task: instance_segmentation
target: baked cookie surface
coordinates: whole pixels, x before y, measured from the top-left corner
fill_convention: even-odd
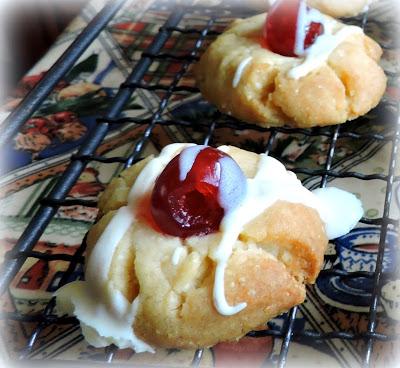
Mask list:
[[[315,8],[328,15],[335,17],[348,17],[355,16],[359,14],[368,9],[368,8],[372,3],[378,1],[376,0],[320,0],[307,0],[307,4]]]
[[[300,77],[294,78],[291,74],[303,64],[304,58],[282,56],[272,52],[264,47],[263,30],[266,15],[262,14],[243,20],[238,20],[212,43],[202,56],[195,70],[197,84],[204,98],[217,106],[220,110],[241,120],[266,127],[287,125],[304,128],[338,124],[362,116],[378,104],[385,90],[386,84],[386,76],[378,63],[382,53],[380,46],[370,38],[361,32],[349,33],[329,55],[326,60]],[[349,27],[328,17],[329,22],[335,26],[337,33]]]
[[[316,211],[303,205],[279,201],[246,226],[235,245],[225,273],[225,290],[228,303],[232,305],[245,301],[248,307],[233,316],[222,316],[215,308],[212,294],[215,270],[215,264],[210,257],[213,248],[217,247],[221,234],[212,234],[202,237],[195,236],[185,239],[160,234],[143,222],[137,222],[122,239],[113,257],[109,280],[131,303],[140,292],[141,302],[133,328],[137,336],[153,346],[187,348],[211,346],[221,341],[235,340],[275,316],[302,302],[305,297],[305,284],[314,282],[321,267],[327,240],[323,224]],[[118,185],[112,183],[104,193],[99,203],[103,216],[90,232],[88,238],[89,254],[118,208],[126,204],[128,195],[117,198],[139,173],[138,166],[134,166],[123,173],[122,177],[114,180]],[[258,155],[231,147],[228,152],[239,164],[246,175],[255,175],[258,161]],[[172,260],[177,249],[181,249],[178,264],[174,265]]]
[[[122,172],[120,176],[113,179],[99,200],[99,219],[87,235],[87,250],[85,262],[85,280],[72,282],[56,292],[58,311],[76,315],[80,322],[83,334],[90,344],[99,347],[114,344],[121,348],[133,348],[137,352],[153,352],[155,347],[178,348],[208,347],[222,341],[236,340],[269,320],[303,301],[306,293],[305,286],[314,283],[322,266],[328,240],[343,235],[356,225],[363,212],[361,204],[355,196],[335,188],[326,188],[311,192],[302,186],[301,182],[277,160],[265,154],[260,155],[230,146],[215,148],[190,144],[171,144],[163,149],[158,157],[151,156]],[[152,200],[158,196],[158,187],[161,193],[169,192],[170,208],[183,229],[200,222],[199,216],[209,219],[209,205],[216,197],[224,210],[223,217],[213,231],[205,233],[201,230],[188,236],[168,235],[171,229],[163,230]],[[196,205],[188,206],[199,193],[205,193]],[[211,183],[218,183],[218,193],[211,194]],[[181,183],[170,191],[168,184],[174,183],[174,177]],[[203,216],[196,212],[199,206],[207,209]],[[159,186],[167,174],[167,186]],[[175,168],[176,177],[170,175]]]
[[[379,0],[306,0],[306,3],[310,6],[315,8],[328,15],[339,18],[344,17],[350,17],[355,16],[367,10],[371,4],[376,2]],[[277,0],[246,0],[246,6],[262,11],[268,10]],[[199,5],[208,6],[217,6],[221,4],[222,0],[199,0],[194,3]],[[234,6],[241,4],[240,0],[232,1]]]

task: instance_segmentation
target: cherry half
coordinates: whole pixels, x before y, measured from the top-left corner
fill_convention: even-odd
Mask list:
[[[196,235],[206,235],[218,231],[222,220],[226,211],[236,206],[244,195],[246,186],[246,178],[237,163],[228,155],[220,150],[204,146],[193,146],[185,149],[167,165],[156,181],[151,197],[151,213],[154,221],[163,233],[174,236],[185,238]]]
[[[304,40],[303,45],[305,50],[311,46],[315,41],[317,37],[324,33],[324,28],[322,23],[310,19],[309,15],[311,10],[315,14],[319,11],[311,9],[302,2],[305,0],[277,0],[268,13],[264,28],[264,36],[268,48],[272,51],[281,55],[290,57],[303,56],[304,52],[296,51],[296,38],[300,35],[304,35]],[[298,32],[298,26],[304,22],[299,22],[299,16],[307,17],[304,25],[305,29]],[[301,6],[307,14],[301,14]],[[303,40],[298,41],[302,42]]]

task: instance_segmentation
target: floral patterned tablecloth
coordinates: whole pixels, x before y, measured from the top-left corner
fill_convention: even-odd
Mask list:
[[[99,117],[172,10],[172,2],[131,0],[85,52],[75,66],[60,82],[32,118],[27,121],[16,137],[3,148],[1,187],[0,251],[2,256],[12,247],[38,207],[40,201],[51,189],[78,146],[88,137]],[[367,278],[346,279],[342,276],[320,276],[315,286],[309,288],[307,298],[296,317],[295,330],[312,329],[320,332],[345,331],[356,333],[365,331],[368,323],[368,309],[372,284]],[[381,104],[364,119],[344,125],[342,131],[393,135],[397,122],[397,106],[400,96],[398,85],[399,57],[396,41],[396,23],[392,3],[383,1],[372,9],[366,31],[385,47],[382,65],[390,74],[387,92]],[[29,257],[11,283],[9,291],[1,300],[1,311],[16,311],[28,315],[42,312],[69,263],[62,261],[43,261]],[[362,361],[364,341],[302,339],[293,341],[289,349],[288,366],[359,367]],[[96,217],[97,209],[79,206],[61,207],[34,249],[40,252],[73,254]],[[221,344],[206,350],[200,365],[204,367],[258,367],[264,362],[268,367],[278,358],[281,341],[272,337],[254,338],[247,337],[234,344]],[[43,359],[104,361],[104,350],[91,347],[84,340],[77,325],[60,325],[52,324],[43,329],[28,359]],[[339,138],[333,168],[338,171],[354,171],[366,174],[388,174],[391,143],[369,139]],[[325,266],[348,270],[374,270],[380,229],[361,224],[357,229],[330,246]],[[23,79],[0,110],[4,116],[16,106],[104,4],[104,0],[94,0],[84,9],[47,53]],[[279,133],[272,153],[289,167],[323,168],[329,146],[329,138]],[[104,164],[91,162],[69,194],[70,198],[96,200],[105,186],[121,169],[120,164]],[[362,181],[348,178],[333,180],[329,183],[352,192],[362,199],[366,217],[373,219],[382,216],[386,182],[378,180]],[[117,351],[116,361],[136,366],[189,366],[193,356],[193,351],[159,349],[155,354],[135,354],[129,349]],[[183,94],[173,95],[164,114],[168,117],[200,122],[213,116],[216,110],[197,95]],[[143,155],[159,151],[163,146],[176,141],[201,143],[207,131],[202,128],[164,126],[155,128]],[[97,152],[106,156],[128,156],[144,127],[126,124],[110,130]],[[250,130],[240,131],[221,128],[215,131],[211,145],[234,144],[256,152],[263,152],[270,133]],[[35,327],[33,323],[1,320],[1,337],[10,358],[17,358]],[[124,109],[123,116],[148,117],[157,109],[162,93],[138,89]],[[145,82],[169,84],[182,65],[166,60],[153,62],[145,77]],[[394,366],[399,345],[396,341],[374,343],[373,366]],[[384,268],[395,279],[398,272],[398,245],[396,229],[391,229],[388,234]],[[195,36],[174,33],[162,51],[183,54],[194,47]],[[394,334],[400,331],[399,322],[389,317],[387,308],[379,305],[377,330],[381,333]],[[203,28],[208,18],[204,12],[194,10],[186,14],[179,26]],[[245,14],[243,9],[234,8],[220,12],[212,29],[220,31],[234,18]],[[319,185],[320,177],[303,177],[305,185],[313,189]],[[399,201],[392,200],[391,218],[399,219]],[[179,84],[194,86],[190,68]],[[284,320],[280,317],[271,322],[268,328],[279,329]],[[79,265],[70,280],[82,277],[82,269]],[[395,198],[399,199],[400,183],[395,182]],[[246,14],[256,13],[255,9],[247,9]]]

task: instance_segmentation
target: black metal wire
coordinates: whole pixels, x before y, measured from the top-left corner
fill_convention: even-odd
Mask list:
[[[322,137],[320,136],[331,138],[331,133],[325,128],[302,129],[286,127],[277,127],[269,128],[242,122],[228,116],[224,116],[224,120],[218,123],[218,129],[227,128],[235,130],[252,130],[262,132],[270,132],[274,129],[277,133],[302,135],[312,137]],[[380,134],[368,133],[362,134],[351,132],[344,132],[338,134],[338,139],[350,138],[364,140],[374,140],[388,142],[392,141],[392,137],[387,136]],[[121,124],[132,123],[140,125],[147,125],[149,122],[149,118],[145,118],[123,117],[124,118],[110,119],[107,121],[111,124]],[[189,121],[180,119],[175,119],[171,120],[160,118],[156,124],[168,126],[173,125],[187,127],[193,127],[193,123]],[[124,83],[120,86],[124,88],[132,87],[155,91],[160,90],[164,91],[168,89],[168,86],[158,85],[153,85],[149,86],[142,83],[138,83],[132,84]],[[197,88],[186,86],[179,86],[172,89],[172,93],[183,92],[194,93],[199,92]],[[209,121],[196,121],[196,127],[208,128],[210,123]],[[103,122],[105,119],[98,119],[98,122]]]
[[[105,348],[105,361],[109,363],[111,363],[113,360],[116,353],[118,349],[114,344],[111,345]]]
[[[297,312],[298,310],[298,306],[291,309],[285,322],[285,328],[286,332],[282,344],[279,358],[278,363],[278,368],[283,368],[286,364],[287,357],[291,340],[293,335],[293,330]],[[338,126],[331,128],[332,133],[331,137],[330,146],[327,155],[325,166],[325,174],[323,174],[320,184],[320,188],[326,187],[328,181],[328,177],[327,173],[331,170],[332,165],[340,129],[339,124]]]
[[[398,340],[400,337],[399,333],[391,336],[383,334],[375,333],[370,333],[368,332],[355,334],[342,331],[335,331],[326,333],[322,333],[315,331],[310,330],[294,331],[292,325],[290,334],[291,338],[299,340],[303,338],[311,338],[317,340],[331,340],[335,339],[348,340],[361,340],[374,339],[380,341],[391,341]],[[247,334],[247,336],[257,338],[269,336],[280,338],[284,338],[288,334],[278,330],[262,330],[258,331],[253,331]],[[289,338],[284,349],[285,351],[289,346]],[[290,311],[294,316],[294,308]]]
[[[384,224],[381,229],[379,245],[379,250],[376,265],[374,282],[374,286],[372,294],[372,300],[370,306],[368,329],[368,333],[374,333],[377,326],[377,312],[380,295],[381,281],[383,274],[383,262],[386,243],[386,238],[388,230],[388,224]],[[400,136],[400,121],[398,119],[392,147],[391,156],[389,166],[389,174],[387,179],[387,183],[384,206],[383,217],[384,219],[389,217],[392,200],[394,179],[395,179],[395,171],[398,160],[398,155]],[[369,367],[371,362],[371,357],[373,349],[374,339],[372,336],[367,343],[365,358],[363,362],[363,367]]]
[[[78,259],[74,256],[66,254],[57,254],[45,253],[33,251],[28,251],[24,252],[18,251],[17,252],[13,251],[10,251],[5,254],[4,258],[7,259],[26,258],[30,257],[47,261],[53,261],[57,260],[64,261],[70,261],[75,260],[79,263],[83,263],[84,261],[84,257],[79,257]]]
[[[39,239],[56,212],[59,205],[56,201],[63,201],[72,187],[76,182],[87,164],[87,160],[82,161],[75,159],[68,166],[48,196],[46,201],[55,201],[55,203],[48,203],[40,207],[17,242],[15,248],[22,252],[30,251]],[[108,131],[109,127],[107,120],[116,119],[134,91],[134,89],[121,88],[111,102],[110,107],[105,115],[103,122],[99,123],[91,134],[89,138],[84,141],[76,156],[89,156],[94,154],[97,148],[101,143]],[[12,279],[25,261],[24,257],[5,260],[2,266],[0,282],[0,293],[3,293]],[[139,83],[152,63],[152,59],[143,56],[136,65],[127,80],[127,83]],[[162,30],[157,35],[151,45],[147,49],[149,53],[156,53],[161,50],[164,45],[169,38],[171,32]],[[183,10],[181,9],[173,13],[168,19],[166,23],[167,26],[174,26],[178,24],[183,15]],[[37,86],[32,92],[32,94],[38,93]]]
[[[58,199],[46,197],[39,201],[43,206],[47,206],[57,208],[61,206],[79,206],[90,207],[94,208],[97,207],[97,201],[84,200],[80,199]]]
[[[193,368],[197,368],[199,367],[204,353],[204,349],[197,349],[195,352],[193,359],[191,363],[191,367]]]
[[[199,89],[195,87],[185,86],[176,86],[171,89],[171,86],[165,85],[156,84],[154,85],[150,85],[143,83],[122,83],[120,88],[136,88],[145,89],[151,91],[171,91],[175,93],[178,92],[198,93]],[[205,36],[204,34],[203,37]]]
[[[178,32],[182,34],[201,34],[201,30],[193,28],[189,28],[173,27],[161,27],[163,30],[164,28],[170,31],[174,31]],[[207,36],[217,36],[221,34],[221,32],[210,30],[209,30],[207,34]]]
[[[311,330],[297,330],[292,332],[293,339],[299,340],[303,338],[312,338],[316,340],[331,340],[335,339],[352,340],[365,340],[373,338],[379,341],[392,341],[400,339],[400,334],[387,335],[374,332],[374,333],[367,332],[354,334],[342,331],[336,331],[324,333]],[[41,314],[35,315],[26,315],[15,312],[4,312],[0,314],[0,320],[11,320],[23,322],[36,323],[44,322],[47,324],[57,323],[55,324],[79,324],[78,320],[74,317],[67,316],[65,317],[60,317],[54,314],[50,314],[46,316]],[[249,332],[246,336],[254,338],[260,338],[268,336],[279,338],[284,337],[284,333],[280,330],[270,329],[268,330],[258,330]],[[115,346],[111,346],[106,349],[106,355],[115,352]],[[200,357],[202,349],[197,349],[196,355]]]
[[[104,163],[124,163],[126,162],[126,158],[122,157],[106,157],[98,156],[93,154],[90,154],[86,155],[73,155],[71,156],[71,160],[85,161],[92,161]]]
[[[54,323],[59,324],[69,324],[78,323],[76,317],[60,317],[56,315],[49,315],[45,316],[41,314],[29,315],[21,314],[17,312],[4,312],[0,314],[0,320],[11,320],[23,322],[27,322],[31,323],[34,322],[36,323],[45,322],[48,324]]]
[[[140,154],[148,140],[154,128],[161,118],[162,114],[166,108],[170,99],[177,87],[177,85],[187,71],[190,65],[197,57],[199,51],[210,28],[214,22],[213,18],[211,18],[201,32],[200,35],[195,43],[193,50],[188,55],[188,59],[184,61],[180,69],[167,89],[165,95],[160,102],[157,110],[150,119],[147,127],[138,142],[136,143],[132,153],[128,158],[124,166],[126,168],[132,165]],[[129,82],[122,85],[129,90],[136,87],[131,87]],[[149,57],[156,57],[155,53],[143,53]],[[161,28],[163,31],[165,28]]]
[[[96,161],[103,164],[120,163],[127,167],[139,161],[143,149],[156,126],[169,126],[194,127],[192,122],[177,119],[169,120],[161,117],[173,93],[195,94],[199,92],[196,87],[177,86],[191,63],[198,60],[198,52],[205,38],[221,33],[211,29],[214,22],[212,14],[202,7],[181,7],[173,12],[136,65],[129,77],[121,86],[104,117],[97,119],[97,125],[90,138],[85,141],[77,153],[71,156],[71,162],[49,195],[41,201],[41,206],[13,249],[6,254],[0,281],[0,292],[4,291],[27,257],[32,257],[50,262],[54,260],[62,260],[70,263],[60,282],[60,286],[66,283],[72,273],[84,260],[85,240],[74,255],[40,253],[31,250],[60,206],[71,206],[80,205],[94,208],[97,202],[65,198],[88,162]],[[272,153],[278,133],[303,135],[309,137],[325,137],[329,139],[330,145],[324,170],[314,170],[307,168],[296,168],[294,172],[309,176],[321,177],[321,187],[325,186],[330,178],[353,178],[359,180],[384,180],[387,184],[383,217],[375,219],[362,218],[361,223],[381,226],[380,248],[375,272],[351,272],[335,269],[324,270],[320,273],[346,277],[363,277],[374,278],[374,288],[370,311],[370,320],[366,333],[351,333],[344,331],[338,331],[323,333],[307,330],[297,331],[294,327],[298,307],[291,308],[282,328],[278,330],[270,329],[250,332],[248,336],[255,338],[269,336],[283,339],[277,366],[281,368],[285,366],[291,341],[295,339],[310,338],[318,340],[340,339],[345,340],[366,340],[365,356],[363,363],[366,368],[370,365],[374,341],[391,341],[399,338],[399,335],[384,335],[376,332],[377,312],[381,282],[386,276],[382,268],[386,234],[389,226],[398,227],[399,221],[389,217],[393,186],[400,178],[394,175],[400,140],[400,124],[396,124],[396,135],[367,133],[363,134],[341,130],[340,126],[329,128],[299,129],[285,127],[265,128],[241,122],[233,118],[216,113],[209,121],[196,122],[196,128],[204,129],[203,144],[209,145],[212,141],[215,129],[227,128],[238,130],[246,129],[270,133],[265,149],[265,153]],[[107,5],[83,32],[63,56],[64,66],[59,65],[61,59],[52,67],[44,79],[32,91],[4,124],[5,128],[1,131],[0,143],[10,138],[35,110],[90,43],[105,26],[125,0],[118,0]],[[388,174],[363,174],[356,172],[339,172],[332,169],[336,146],[340,139],[362,139],[393,143]],[[96,155],[96,149],[105,137],[111,125],[131,123],[147,126],[129,157],[105,157]],[[20,358],[25,359],[32,350],[43,328],[53,323],[63,324],[78,323],[74,317],[64,317],[60,318],[53,314],[56,299],[52,298],[42,314],[36,315],[22,315],[18,313],[0,313],[0,319],[37,323]],[[165,92],[155,113],[148,119],[128,118],[119,118],[120,111],[136,89]],[[155,84],[150,86],[142,81],[153,60],[171,60],[183,64],[170,85]],[[192,51],[185,55],[177,55],[159,52],[174,32],[196,36],[197,40]],[[183,28],[178,25],[187,10],[195,10],[207,15],[210,19],[203,29]],[[117,347],[113,345],[105,349],[104,362],[112,362],[117,351]],[[190,366],[199,367],[204,353],[204,349],[197,349]],[[13,120],[14,127],[10,127],[9,121]],[[368,22],[364,15],[363,26]]]
[[[16,109],[12,112],[2,124],[0,128],[0,146],[2,146],[14,136],[25,122],[39,107],[44,100],[51,92],[56,85],[62,78],[72,67],[78,59],[92,42],[99,34],[122,6],[126,0],[116,0],[108,2],[105,6],[61,56],[32,91],[28,94]]]
[[[42,314],[43,320],[39,322],[31,334],[25,347],[20,354],[20,359],[25,359],[32,350],[40,334],[45,327],[49,325],[48,317],[53,315],[53,311],[55,307],[55,297],[53,296],[47,304]],[[77,249],[72,258],[65,273],[61,276],[58,287],[62,286],[69,282],[70,275],[72,274],[80,262],[86,249],[86,235],[83,240],[82,245]]]

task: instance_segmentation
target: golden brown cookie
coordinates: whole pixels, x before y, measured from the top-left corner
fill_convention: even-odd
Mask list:
[[[107,282],[118,290],[132,303],[140,292],[140,304],[132,327],[136,336],[152,346],[175,348],[191,348],[211,346],[221,341],[236,340],[261,324],[302,302],[305,297],[305,284],[314,282],[322,265],[327,242],[324,226],[317,211],[301,204],[278,201],[259,216],[245,226],[234,246],[225,274],[225,290],[227,302],[232,305],[246,301],[247,307],[239,313],[229,316],[220,315],[214,306],[212,294],[215,270],[215,264],[209,254],[220,242],[221,233],[183,239],[164,235],[154,230],[144,221],[135,222],[120,241],[112,258]],[[151,162],[151,157],[145,162],[141,162],[123,172],[120,177],[113,180],[100,199],[101,218],[88,234],[88,256],[89,260],[99,238],[119,208],[127,204],[128,192],[146,163]],[[252,178],[256,173],[260,155],[229,146],[227,152],[239,165],[246,176]],[[175,266],[171,260],[178,247],[184,247]]]
[[[297,70],[305,62],[304,58],[283,56],[272,52],[264,47],[263,30],[266,15],[262,14],[245,20],[238,20],[212,43],[202,56],[195,70],[197,84],[204,98],[215,105],[223,112],[244,121],[266,127],[287,125],[304,128],[337,124],[352,120],[367,113],[378,104],[385,90],[386,84],[386,76],[378,63],[382,53],[380,46],[370,38],[361,32],[350,32],[329,55],[326,60],[320,63],[303,76],[293,78],[293,70]],[[331,18],[325,17],[337,34],[347,33],[349,27]]]
[[[310,6],[319,10],[325,14],[338,18],[355,16],[367,10],[371,4],[376,2],[379,0],[306,0],[306,3]],[[269,9],[277,0],[248,0],[246,3],[248,6],[261,11],[265,11]],[[202,1],[199,2],[201,5]]]
[[[328,15],[335,17],[348,17],[355,16],[359,14],[368,9],[371,3],[378,1],[376,0],[320,0],[307,0],[308,5],[315,8]]]

